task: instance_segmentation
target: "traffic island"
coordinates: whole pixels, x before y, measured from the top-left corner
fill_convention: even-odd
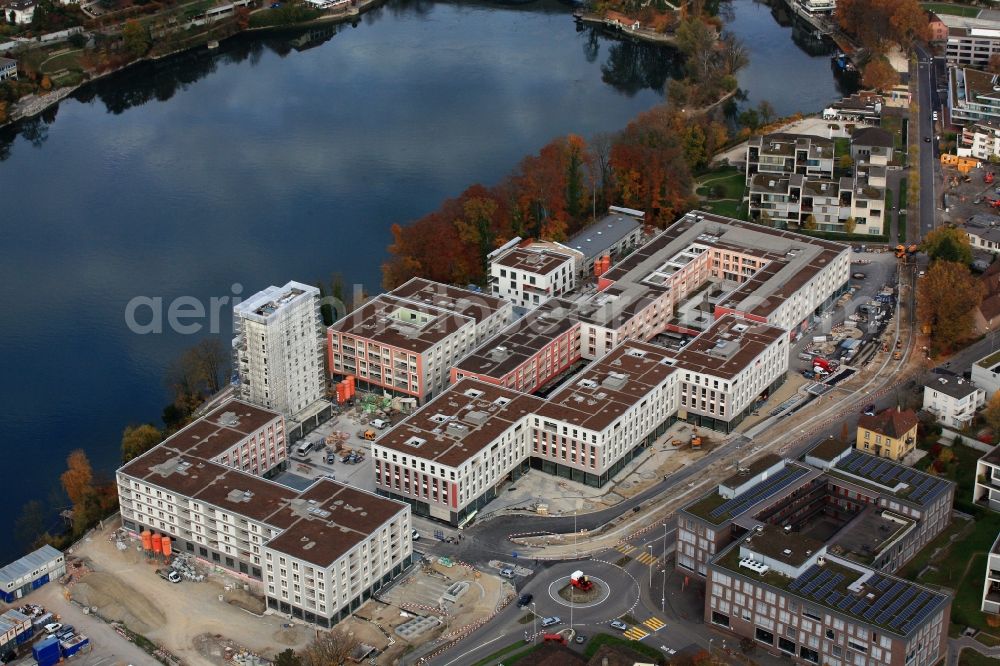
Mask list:
[[[585,590],[574,586],[571,582],[560,588],[557,593],[563,599],[573,604],[589,604],[595,601],[606,597],[606,588],[599,582],[590,579],[591,584],[589,588]]]

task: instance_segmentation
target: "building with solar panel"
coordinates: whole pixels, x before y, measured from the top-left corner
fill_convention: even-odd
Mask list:
[[[949,525],[956,484],[850,448],[850,444],[827,440],[807,453],[803,462],[788,460],[769,454],[740,469],[709,494],[685,506],[678,514],[676,568],[681,572],[706,576],[709,560],[735,541],[762,526],[775,526],[790,535],[800,535],[823,544],[831,554],[879,571],[894,572]]]
[[[856,561],[833,554],[828,544],[799,532],[790,532],[774,524],[761,524],[716,555],[708,564],[705,603],[705,622],[751,640],[769,652],[793,659],[796,663],[832,666],[861,666],[880,663],[889,666],[930,666],[946,656],[951,602],[950,596],[875,570]]]

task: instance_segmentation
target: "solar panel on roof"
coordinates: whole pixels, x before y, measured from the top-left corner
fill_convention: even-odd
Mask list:
[[[834,605],[839,601],[841,597],[840,593],[835,591],[830,594],[826,599],[826,603],[830,605]]]
[[[894,626],[902,625],[905,621],[911,617],[926,600],[922,593],[918,595],[901,611],[897,615],[893,620],[891,624]]]
[[[889,578],[882,578],[877,585],[878,589],[884,591],[893,585],[893,580]]]
[[[868,604],[868,600],[865,598],[861,598],[851,609],[851,613],[856,615],[862,612],[866,608]]]
[[[789,588],[794,591],[799,589],[803,585],[821,569],[817,565],[813,565],[799,576],[790,584]]]
[[[804,594],[808,594],[815,589],[831,575],[828,570],[822,570],[819,574],[811,580],[802,588],[801,593]]]
[[[854,600],[853,596],[845,595],[843,599],[838,603],[838,608],[842,610],[846,610],[848,606],[850,606]]]
[[[710,512],[710,517],[715,518],[728,514],[732,516],[738,515],[754,505],[776,494],[802,476],[806,474],[808,470],[798,467],[786,467],[772,477],[755,485],[743,493],[729,500]]]

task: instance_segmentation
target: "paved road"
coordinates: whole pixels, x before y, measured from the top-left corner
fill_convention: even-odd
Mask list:
[[[934,228],[937,205],[935,194],[936,187],[935,178],[935,155],[934,128],[931,114],[940,107],[937,90],[936,75],[937,69],[932,56],[922,47],[916,46],[918,60],[917,93],[918,142],[920,182],[919,186],[920,226],[920,236],[924,236]],[[925,138],[931,138],[931,143],[925,142]]]

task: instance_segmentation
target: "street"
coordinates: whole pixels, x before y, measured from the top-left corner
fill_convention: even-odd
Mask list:
[[[934,139],[935,126],[932,117],[933,113],[942,109],[941,100],[937,90],[938,64],[929,52],[920,46],[916,46],[918,62],[917,87],[917,104],[918,134],[916,143],[919,154],[919,171],[920,175],[919,194],[919,228],[921,239],[934,229],[937,209],[936,186],[937,143]]]

